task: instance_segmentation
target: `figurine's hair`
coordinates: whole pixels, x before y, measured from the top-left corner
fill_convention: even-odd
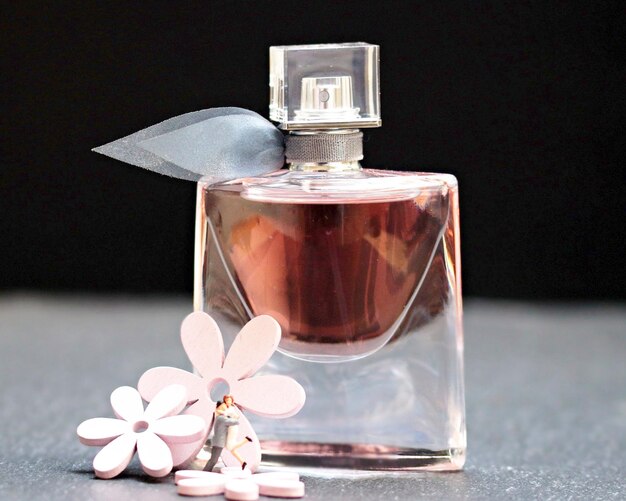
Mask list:
[[[230,398],[233,403],[234,403],[234,397],[233,399],[232,395],[228,394],[226,395],[224,395],[222,401],[225,402],[227,398]]]

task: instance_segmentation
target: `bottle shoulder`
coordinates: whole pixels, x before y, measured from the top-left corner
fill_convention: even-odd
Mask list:
[[[205,189],[216,190],[238,191],[244,198],[261,201],[316,203],[352,203],[407,199],[429,192],[445,193],[457,189],[457,180],[453,175],[427,172],[396,171],[364,168],[359,170],[339,171],[294,171],[283,169],[260,176],[238,179],[215,185],[207,185]]]

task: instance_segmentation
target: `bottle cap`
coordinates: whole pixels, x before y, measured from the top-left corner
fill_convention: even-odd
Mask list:
[[[379,85],[379,46],[360,42],[358,43],[279,46],[270,47],[270,119],[278,123],[279,128],[286,130],[377,127],[381,125]]]

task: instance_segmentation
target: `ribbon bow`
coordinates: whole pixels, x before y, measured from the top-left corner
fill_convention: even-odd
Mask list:
[[[179,115],[125,137],[93,149],[96,152],[162,174],[184,180],[195,181],[207,175],[213,183],[242,177],[255,176],[279,169],[283,166],[285,159],[284,137],[280,130],[260,115],[252,111],[235,107],[223,107],[203,110]]]

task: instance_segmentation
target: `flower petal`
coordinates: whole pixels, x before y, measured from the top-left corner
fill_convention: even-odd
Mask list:
[[[187,405],[188,399],[188,393],[185,386],[178,384],[170,384],[165,387],[155,395],[148,405],[143,415],[144,420],[149,421],[158,420],[166,416],[170,416],[178,414]]]
[[[171,472],[173,465],[171,453],[165,442],[153,433],[147,431],[139,435],[137,439],[137,446],[138,456],[144,471],[149,475],[156,477],[162,477],[167,475]]]
[[[96,476],[103,479],[110,479],[120,474],[129,464],[135,452],[136,440],[134,433],[125,433],[114,440],[104,447],[94,458],[93,465]]]
[[[197,441],[203,438],[205,430],[207,427],[204,419],[194,415],[176,415],[157,420],[151,427],[151,431],[157,435],[169,445],[176,443],[188,443]]]
[[[206,426],[202,437],[198,440],[189,444],[170,444],[174,466],[179,467],[185,466],[192,463],[204,445],[208,434],[211,428],[215,409],[215,404],[205,395],[185,410],[184,414],[199,416],[205,420]]]
[[[261,460],[261,448],[258,438],[251,425],[243,413],[240,413],[238,435],[237,441],[245,440],[245,437],[250,437],[253,441],[247,443],[235,451],[247,462],[247,466],[253,473],[259,467]],[[241,467],[239,462],[225,447],[221,455],[222,459],[226,466],[236,466]]]
[[[181,326],[181,338],[183,346],[194,368],[203,376],[209,378],[217,371],[221,369],[224,358],[224,349],[222,335],[215,321],[208,314],[198,311],[187,316],[184,320]]]
[[[206,441],[206,437],[195,442],[184,444],[169,444],[169,446],[172,456],[174,467],[180,468],[184,468],[190,465],[194,461],[204,445]]]
[[[261,416],[280,418],[286,418],[294,415],[304,406],[306,395],[303,387],[291,377],[280,375],[263,375],[238,381],[231,386],[230,391],[236,403],[243,408]]]
[[[144,410],[143,403],[139,393],[136,389],[129,386],[122,386],[114,390],[111,395],[110,399],[115,415],[119,418],[130,422],[134,422],[142,417]]]
[[[224,370],[235,379],[241,379],[252,375],[266,363],[277,348],[281,337],[281,329],[277,321],[268,315],[261,315],[248,322],[242,329],[235,339],[224,361]]]
[[[168,385],[173,384],[179,384],[185,386],[188,392],[188,402],[196,400],[200,398],[200,394],[205,394],[205,386],[202,378],[181,369],[170,367],[155,367],[145,372],[141,377],[137,385],[141,395],[146,401],[150,402],[158,392]]]
[[[102,446],[107,444],[121,435],[131,430],[131,425],[127,422],[123,420],[110,418],[93,418],[82,422],[77,428],[77,434],[81,443],[90,446]]]
[[[207,393],[200,398],[193,404],[186,409],[183,414],[189,414],[201,417],[206,421],[207,427],[211,427],[216,407],[216,403],[211,400]]]

